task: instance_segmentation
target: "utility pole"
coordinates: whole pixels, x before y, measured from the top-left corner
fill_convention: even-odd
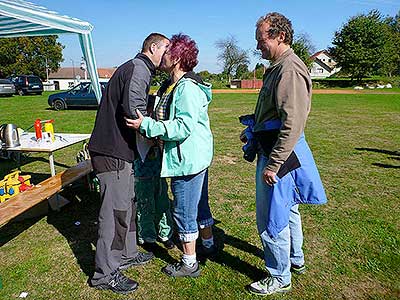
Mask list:
[[[254,89],[255,88],[256,74],[256,67],[254,67],[253,74],[253,84],[252,88]]]
[[[86,62],[83,56],[81,59],[80,67],[82,71],[83,69],[84,73],[85,81],[87,81],[87,69]]]
[[[75,82],[75,70],[74,61],[71,57],[70,59],[72,63],[73,71],[73,78]]]
[[[45,57],[46,71],[46,82],[49,82],[49,74],[48,61],[46,55]]]

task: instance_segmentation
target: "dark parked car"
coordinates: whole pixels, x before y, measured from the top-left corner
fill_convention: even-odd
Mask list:
[[[41,95],[43,91],[43,84],[41,80],[38,76],[32,75],[20,75],[18,76],[8,78],[14,83],[15,87],[16,93],[20,95],[35,94]]]
[[[12,96],[15,92],[15,87],[13,83],[10,80],[6,79],[0,79],[0,96],[4,95],[7,96]]]
[[[98,103],[93,90],[91,82],[84,82],[67,91],[53,94],[48,97],[48,104],[56,110],[61,110],[66,109],[70,107],[97,107]],[[104,90],[108,82],[100,82],[101,89]]]

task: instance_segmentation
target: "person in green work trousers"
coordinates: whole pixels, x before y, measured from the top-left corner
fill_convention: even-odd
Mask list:
[[[154,140],[147,139],[140,142],[147,144],[149,148],[144,160],[140,156],[134,161],[135,189],[137,204],[137,225],[138,243],[147,248],[153,250],[157,240],[161,242],[167,249],[173,249],[175,246],[171,239],[172,233],[172,218],[170,208],[170,200],[168,196],[168,185],[165,178],[160,177],[162,160],[162,156],[160,148]],[[153,97],[149,97],[147,109],[148,115],[153,117],[154,102],[149,99],[154,99]]]

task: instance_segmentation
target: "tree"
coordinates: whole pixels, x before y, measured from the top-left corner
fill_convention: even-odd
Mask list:
[[[264,76],[265,70],[266,68],[264,64],[260,63],[257,63],[255,67],[255,75],[256,79],[263,79],[263,74]]]
[[[397,48],[400,43],[400,10],[395,17],[387,17],[384,21],[389,27],[391,32],[388,38],[390,41],[386,46],[387,48],[385,52],[388,57],[381,69],[382,73],[387,74],[385,75],[391,76],[395,74],[400,75],[400,54]]]
[[[0,71],[4,77],[21,74],[34,74],[44,79],[46,78],[46,70],[52,71],[56,71],[58,70],[63,59],[62,54],[63,45],[57,41],[58,36],[52,35],[53,36],[32,37],[4,38],[0,39]]]
[[[239,64],[236,69],[235,76],[236,79],[247,79],[249,78],[249,74],[248,65],[246,64]]]
[[[313,61],[310,57],[315,50],[315,48],[311,41],[310,37],[306,34],[302,33],[295,36],[293,42],[291,46],[295,53],[305,64],[308,68],[310,68],[312,64]]]
[[[157,70],[155,75],[152,80],[152,85],[156,85],[157,86],[161,85],[163,81],[167,80],[169,78],[169,74],[163,71],[159,70]]]
[[[224,72],[228,75],[228,79],[230,83],[231,78],[239,65],[244,64],[249,65],[249,60],[247,51],[243,50],[238,47],[238,42],[236,38],[232,35],[226,38],[218,40],[215,44],[217,49],[221,52],[218,55],[218,59],[221,63],[223,67]]]
[[[381,20],[381,15],[377,10],[373,10],[366,15],[362,14],[351,18],[339,31],[335,32],[333,43],[334,47],[329,50],[342,68],[343,72],[350,74],[351,78],[355,78],[360,81],[364,76],[378,73],[386,64],[390,55],[389,52],[393,52],[393,45],[389,45],[392,41],[388,38],[391,34],[390,27]]]
[[[208,82],[212,80],[213,80],[216,75],[215,74],[211,74],[209,71],[205,70],[201,71],[197,73],[203,80]]]

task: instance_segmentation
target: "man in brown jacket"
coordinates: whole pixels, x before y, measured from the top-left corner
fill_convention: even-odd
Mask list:
[[[270,13],[259,19],[256,25],[257,50],[261,50],[263,59],[269,59],[271,64],[264,75],[263,86],[260,92],[255,111],[254,119],[255,123],[252,132],[261,147],[258,157],[256,175],[256,210],[258,231],[260,235],[264,250],[265,265],[269,273],[268,277],[253,283],[249,287],[250,292],[260,295],[266,295],[291,291],[291,271],[300,275],[305,271],[304,256],[302,249],[303,238],[300,214],[298,210],[298,203],[322,204],[326,202],[326,196],[310,150],[306,142],[303,134],[311,103],[311,81],[308,69],[291,48],[293,33],[291,22],[284,16],[278,13]]]

